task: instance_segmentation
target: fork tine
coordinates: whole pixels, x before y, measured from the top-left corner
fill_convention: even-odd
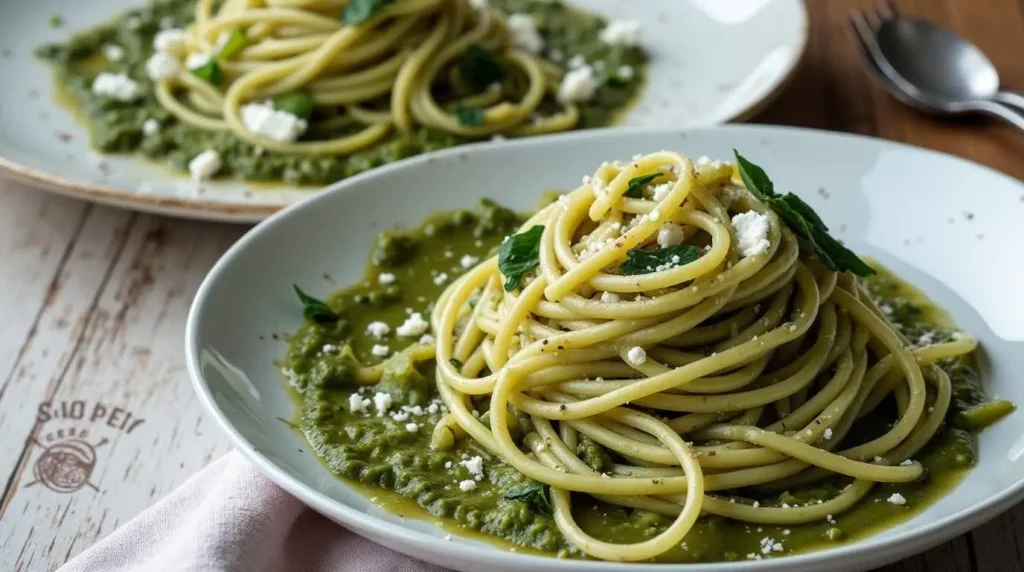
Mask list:
[[[866,50],[869,42],[873,40],[872,30],[864,13],[857,11],[853,11],[849,17],[849,24],[860,46]]]
[[[899,18],[900,14],[899,10],[894,0],[878,0],[878,4],[877,10],[882,20]]]
[[[884,78],[872,53],[871,44],[875,41],[873,33],[863,13],[855,11],[849,15],[848,21],[850,28],[853,33],[854,40],[860,50],[861,55],[864,59],[869,71],[873,73],[880,78]]]
[[[864,23],[872,32],[878,28],[882,20],[881,16],[876,12],[869,9],[860,12],[860,15]]]

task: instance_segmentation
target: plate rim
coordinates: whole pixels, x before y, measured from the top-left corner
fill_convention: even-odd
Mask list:
[[[437,553],[437,537],[418,530],[402,527],[337,500],[304,483],[264,455],[240,432],[214,399],[212,385],[207,383],[201,369],[198,342],[199,313],[214,283],[229,264],[257,235],[280,219],[295,216],[302,210],[315,208],[318,202],[333,193],[352,192],[347,187],[360,185],[364,179],[383,175],[393,170],[416,169],[417,165],[484,148],[489,144],[485,142],[452,148],[386,165],[330,185],[321,192],[276,213],[246,233],[221,256],[200,284],[189,310],[185,330],[186,367],[194,390],[205,411],[227,435],[234,448],[266,476],[308,506],[361,535],[369,533],[392,540],[399,539],[403,546],[422,549],[426,553]],[[459,562],[487,563],[487,557],[499,553],[512,564],[519,563],[531,570],[549,569],[556,561],[558,571],[624,571],[695,572],[699,570],[718,572],[739,572],[752,569],[761,571],[812,570],[821,565],[838,570],[862,570],[891,563],[921,552],[981,525],[1024,499],[1024,476],[1014,484],[976,504],[945,517],[882,539],[874,535],[838,547],[767,560],[689,564],[653,563],[631,563],[555,560],[550,557],[504,551],[482,551],[465,542],[445,543],[445,552],[457,555]],[[642,136],[689,135],[695,133],[717,131],[749,132],[750,136],[797,135],[807,137],[853,141],[920,152],[939,160],[950,161],[987,172],[1021,188],[1024,182],[998,170],[949,153],[864,135],[799,127],[753,124],[729,124],[688,129],[622,128],[614,130],[590,130],[510,141],[508,146],[530,146],[552,140],[600,138],[617,134]]]
[[[136,211],[188,219],[236,223],[257,223],[309,197],[304,197],[289,203],[225,202],[199,198],[162,196],[135,192],[120,186],[86,181],[31,167],[11,158],[0,155],[0,177],[19,182],[31,189]],[[787,67],[762,88],[749,103],[712,123],[674,127],[678,129],[698,129],[745,121],[758,114],[770,105],[792,81],[805,59],[810,37],[809,13],[804,0],[780,0],[791,2],[796,9],[798,33],[795,44],[796,50],[787,63]],[[634,127],[610,126],[603,128],[559,133],[554,136],[568,135],[582,131],[596,131],[608,129],[639,129]],[[143,160],[137,154],[104,154],[102,155],[137,161]],[[320,187],[312,186],[307,188],[308,195],[314,195],[341,181]],[[73,121],[81,129],[87,128],[76,116]],[[53,101],[54,106],[66,112],[65,107]],[[476,143],[467,143],[455,147],[462,148]],[[174,173],[176,178],[185,179],[180,173]]]

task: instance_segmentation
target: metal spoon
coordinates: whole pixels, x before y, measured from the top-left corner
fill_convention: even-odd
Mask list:
[[[883,4],[877,13],[864,13],[861,22],[854,22],[855,26],[866,24],[872,32],[875,42],[865,42],[865,47],[880,70],[906,97],[899,98],[925,112],[942,115],[981,113],[999,117],[1024,130],[1024,117],[1019,113],[1024,106],[1024,96],[1012,92],[1000,91],[998,73],[990,61],[974,45],[951,32],[927,21],[899,16],[892,3]],[[863,28],[859,31],[863,41]]]

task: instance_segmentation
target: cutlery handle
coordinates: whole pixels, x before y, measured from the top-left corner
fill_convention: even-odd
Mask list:
[[[993,100],[1017,109],[1024,110],[1024,95],[1013,91],[1004,91],[997,92],[992,98]]]
[[[1024,108],[1013,107],[999,102],[988,100],[972,101],[970,105],[973,110],[989,115],[1000,118],[1016,126],[1019,130],[1024,131]]]

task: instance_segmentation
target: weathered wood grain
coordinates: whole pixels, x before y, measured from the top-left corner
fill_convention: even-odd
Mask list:
[[[32,318],[32,323],[5,340],[23,340],[0,395],[0,413],[6,435],[0,465],[14,470],[4,476],[10,489],[0,505],[0,570],[50,570],[147,506],[228,447],[202,414],[183,367],[184,320],[195,289],[213,262],[243,231],[238,227],[183,222],[68,202],[80,212],[78,223],[69,225],[56,264],[39,257],[46,243],[23,255],[40,267],[20,273],[24,280],[43,274],[27,285],[0,281],[1,286],[39,292],[34,306],[18,309]],[[88,484],[72,494],[57,492],[36,481],[35,467],[46,445],[69,438],[72,430],[95,448],[96,463]],[[11,215],[10,228],[40,226],[26,215],[41,201],[59,208],[66,201],[29,191],[7,190],[2,211]],[[26,240],[4,239],[0,251],[21,251]],[[81,419],[59,418],[62,408],[74,414],[77,400]],[[43,402],[52,403],[49,420],[36,409]],[[49,228],[55,242],[60,233]]]
[[[0,181],[0,367],[0,570],[32,571],[51,570],[152,503],[209,460],[227,450],[227,444],[201,412],[183,368],[183,330],[188,304],[207,269],[242,231],[239,227],[171,220],[85,204]],[[987,121],[943,121],[912,112],[886,94],[866,74],[848,34],[846,18],[852,9],[872,6],[868,0],[814,0],[810,2],[811,34],[808,53],[791,86],[753,121],[812,127],[878,136],[953,153],[1024,179],[1024,138],[1011,128]],[[993,58],[1006,85],[1024,89],[1024,4],[1015,0],[988,0],[983,8],[974,0],[900,0],[900,9],[958,28]],[[1007,572],[1024,570],[1024,504],[969,533],[914,558],[886,567],[884,571]],[[59,493],[39,482],[36,468],[47,446],[77,438],[93,447],[96,460],[87,483],[74,493]],[[80,406],[81,419],[59,418],[61,411],[75,413]]]

